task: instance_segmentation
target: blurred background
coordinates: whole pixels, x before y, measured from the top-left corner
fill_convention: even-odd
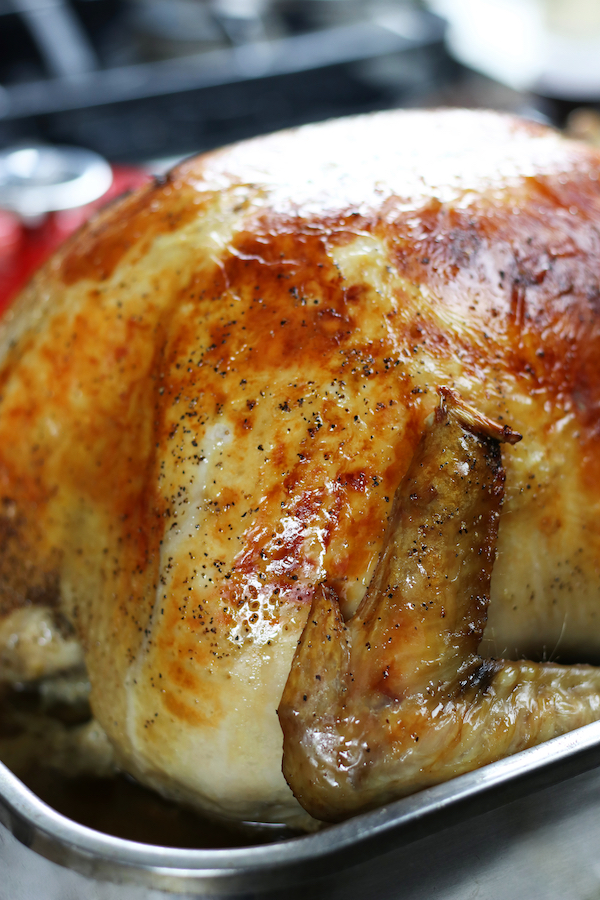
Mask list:
[[[135,163],[195,152],[241,138],[308,121],[384,107],[449,104],[493,106],[545,116],[561,125],[573,107],[600,99],[600,4],[595,0],[331,0],[0,0],[0,148],[32,140],[83,145],[114,161]]]
[[[331,117],[391,107],[452,105],[499,108],[546,121],[600,143],[600,2],[596,0],[113,0],[0,0],[0,309],[47,253],[89,214],[89,203],[112,196],[186,155],[265,132]],[[72,145],[89,153],[69,154],[52,148]]]

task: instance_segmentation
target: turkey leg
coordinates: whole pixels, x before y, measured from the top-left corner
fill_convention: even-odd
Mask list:
[[[499,442],[515,443],[520,436],[469,409],[452,390],[441,389],[441,405],[429,420],[419,446],[395,498],[384,549],[364,599],[353,618],[344,623],[335,591],[324,583],[317,592],[281,700],[279,715],[284,735],[283,772],[298,800],[317,819],[336,821],[471,770],[600,718],[600,670],[593,667],[485,659],[477,654],[486,619],[504,479]]]

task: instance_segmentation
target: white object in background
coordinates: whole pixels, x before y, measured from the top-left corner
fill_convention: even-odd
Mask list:
[[[452,54],[461,62],[519,91],[527,90],[564,99],[592,100],[600,97],[600,3],[596,0],[429,0],[429,6],[448,21],[447,43]]]

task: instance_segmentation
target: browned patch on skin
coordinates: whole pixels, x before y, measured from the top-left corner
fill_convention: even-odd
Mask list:
[[[469,208],[449,208],[433,201],[407,222],[400,216],[392,229],[381,226],[381,237],[392,242],[395,261],[401,274],[412,281],[429,285],[432,293],[432,312],[448,310],[470,326],[462,336],[448,332],[440,338],[471,374],[483,370],[525,382],[532,393],[544,391],[563,412],[574,412],[581,422],[583,439],[596,447],[599,441],[600,399],[596,374],[600,345],[600,278],[596,261],[600,250],[600,231],[596,223],[600,205],[596,188],[585,172],[580,178],[571,175],[567,187],[541,177],[527,179],[520,191],[526,195],[516,215],[510,205],[480,198]],[[425,302],[415,337],[421,347],[434,348],[434,340]]]
[[[227,523],[252,514],[240,539],[242,547],[225,579],[217,578],[214,589],[234,608],[244,604],[245,586],[252,577],[265,579],[265,596],[277,590],[281,600],[306,603],[315,591],[305,582],[315,574],[306,571],[305,530],[315,526],[325,503],[327,515],[320,524],[319,544],[327,550],[335,532],[346,527],[357,495],[366,498],[352,553],[336,559],[336,568],[357,570],[385,529],[386,510],[375,500],[378,489],[392,494],[400,474],[389,465],[383,474],[377,452],[372,455],[353,431],[365,425],[349,425],[344,407],[365,379],[375,379],[381,386],[382,398],[369,421],[369,435],[394,426],[405,376],[399,372],[390,390],[386,345],[377,348],[378,361],[356,325],[370,301],[366,285],[345,283],[329,257],[326,235],[298,232],[289,225],[267,241],[248,233],[240,233],[216,272],[194,277],[181,297],[194,305],[192,314],[174,327],[165,356],[159,439],[169,443],[184,485],[188,465],[202,460],[204,423],[222,411],[239,445],[261,453],[256,462],[268,459],[269,472],[280,469],[283,477],[270,483],[259,510],[249,510],[250,502],[231,494],[227,485],[219,483],[210,507],[219,510],[222,530],[227,531]],[[249,437],[265,402],[276,407],[268,446],[257,446],[260,439]],[[272,538],[273,522],[285,515],[298,527]],[[326,382],[328,371],[332,380],[332,400],[324,399],[318,387],[314,406],[312,385]],[[349,440],[361,456],[360,468],[347,458]],[[296,429],[299,421],[304,423],[291,443],[287,437],[288,427]],[[195,433],[191,450],[183,448],[185,435]],[[270,373],[288,372],[291,376],[273,381]],[[406,449],[396,458],[406,464]],[[199,626],[188,617],[191,629]]]
[[[199,709],[191,707],[169,690],[165,690],[165,692],[161,695],[163,704],[167,711],[175,718],[187,724],[198,727],[215,727],[219,724],[217,715],[211,721],[211,717],[204,715]]]
[[[3,397],[3,393],[6,389],[7,384],[9,384],[15,370],[18,365],[20,359],[27,355],[28,351],[34,346],[34,336],[26,336],[15,346],[8,348],[3,364],[0,370],[0,403],[2,403]]]
[[[545,516],[540,521],[540,528],[546,535],[550,536],[560,531],[563,526],[563,523],[560,518],[551,516]]]
[[[152,608],[152,584],[157,577],[162,505],[153,482],[156,446],[152,438],[154,372],[163,348],[156,322],[157,306],[148,301],[145,320],[131,314],[115,318],[113,309],[94,290],[86,293],[75,315],[57,311],[43,334],[30,333],[19,347],[20,365],[16,363],[17,349],[3,374],[10,386],[2,402],[2,436],[0,440],[0,481],[19,513],[9,525],[0,556],[1,601],[3,612],[27,602],[58,603],[58,574],[64,566],[64,547],[68,545],[70,564],[97,573],[96,588],[117,599],[104,614],[103,642],[109,639],[123,649],[124,659],[133,661]],[[77,596],[67,612],[86,646],[88,625],[95,613],[88,608],[94,597]]]
[[[322,235],[279,234],[268,243],[260,242],[255,235],[244,234],[237,238],[234,253],[225,258],[223,272],[225,284],[244,300],[239,321],[219,324],[211,328],[211,344],[202,361],[215,370],[242,371],[247,379],[262,371],[297,365],[299,358],[307,359],[307,369],[316,359],[324,360],[339,347],[355,327],[354,318],[347,307],[346,298],[339,274],[333,268]],[[291,395],[288,403],[295,403]]]
[[[198,680],[187,666],[178,661],[173,661],[168,664],[167,671],[172,683],[179,687],[183,690],[190,693],[198,690],[199,684]]]
[[[153,183],[126,197],[117,205],[99,214],[72,242],[60,265],[60,275],[67,286],[83,279],[103,281],[109,278],[125,254],[134,248],[138,259],[147,251],[152,240],[160,234],[178,230],[198,215],[199,207],[193,203],[194,190],[181,182]]]
[[[41,550],[42,540],[35,527],[35,518],[28,519],[22,515],[16,519],[3,513],[0,506],[0,546],[2,550],[0,557],[0,616],[4,616],[16,609],[26,605],[33,604],[56,609],[60,602],[59,580],[60,554],[58,550],[48,549],[45,559]],[[6,509],[13,501],[1,505]]]

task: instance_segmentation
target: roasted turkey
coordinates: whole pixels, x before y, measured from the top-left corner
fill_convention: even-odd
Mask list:
[[[120,767],[169,797],[231,819],[295,823],[340,819],[600,718],[600,671],[591,666],[600,655],[600,153],[542,126],[493,112],[401,111],[330,122],[243,143],[190,161],[100,213],[47,264],[3,319],[0,331],[0,665],[4,681],[38,680],[86,661],[94,715],[115,749]]]

